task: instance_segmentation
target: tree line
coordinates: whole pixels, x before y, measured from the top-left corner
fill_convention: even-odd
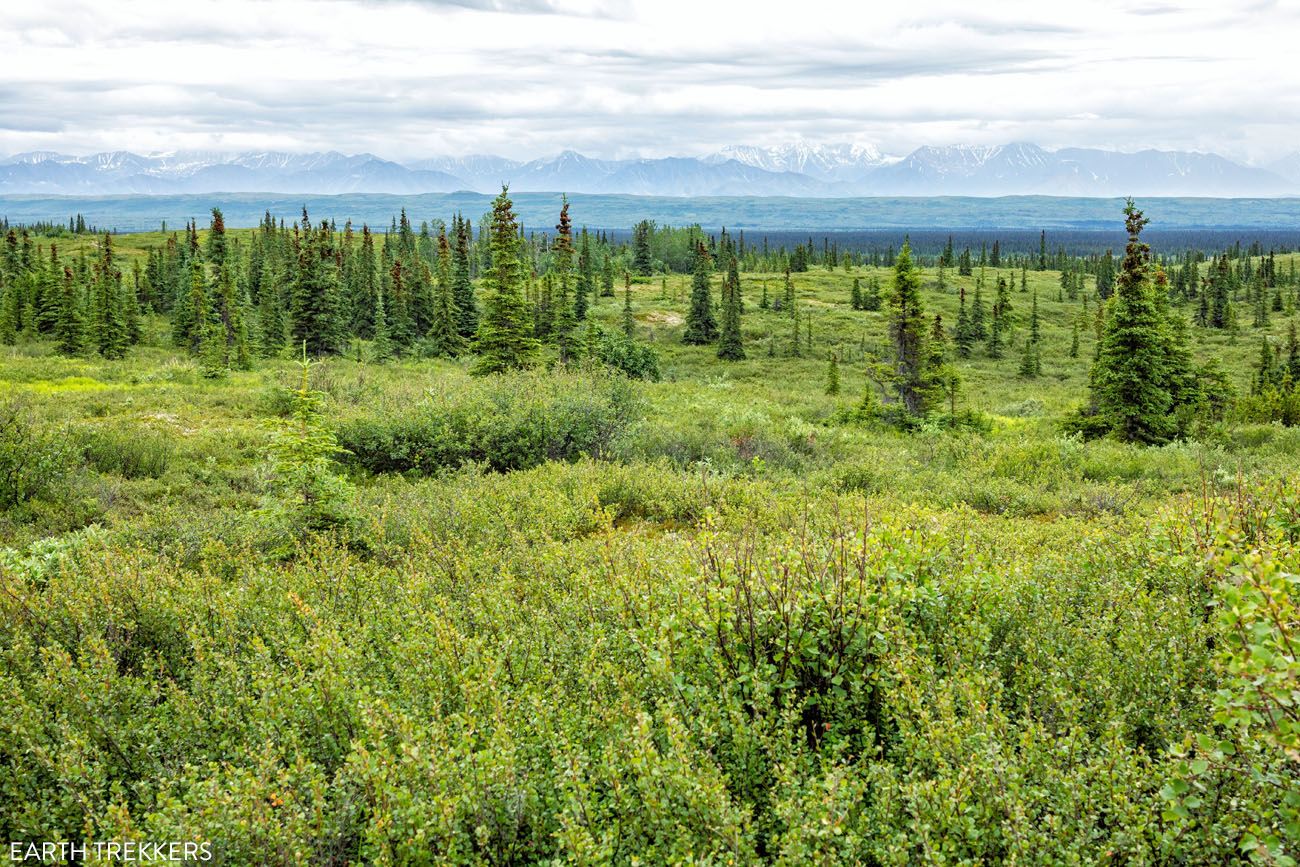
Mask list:
[[[630,283],[659,267],[663,243],[690,243],[692,285],[681,341],[711,347],[722,362],[746,358],[744,264],[771,254],[783,269],[778,292],[763,278],[758,309],[786,314],[790,357],[812,353],[812,323],[797,303],[791,274],[817,260],[840,268],[835,247],[774,254],[724,230],[715,235],[639,222],[627,244],[613,243],[605,232],[574,231],[567,200],[562,201],[553,234],[525,235],[505,188],[477,227],[460,214],[415,228],[404,211],[381,233],[311,220],[306,212],[290,227],[266,214],[254,233],[239,240],[227,232],[221,211],[215,208],[203,239],[194,220],[124,270],[108,232],[73,257],[62,257],[54,240],[44,249],[28,231],[8,230],[0,263],[0,342],[13,343],[20,333],[49,337],[61,353],[120,357],[141,338],[141,316],[152,311],[169,316],[171,342],[194,355],[206,376],[217,376],[299,347],[314,356],[362,351],[379,363],[398,356],[472,357],[475,372],[490,373],[548,363],[598,362],[637,377],[658,377],[658,354],[638,337]],[[908,240],[890,254],[891,284],[855,277],[847,301],[852,310],[887,311],[889,351],[868,365],[869,388],[854,413],[908,423],[947,405],[949,421],[956,424],[957,359],[1019,354],[1018,374],[1031,378],[1042,374],[1038,285],[1029,292],[1027,273],[1056,266],[1060,273],[1057,301],[1079,301],[1068,354],[1078,356],[1080,330],[1093,328],[1097,337],[1088,403],[1069,423],[1082,433],[1158,443],[1187,434],[1196,419],[1221,412],[1230,397],[1225,376],[1213,361],[1196,366],[1189,348],[1189,326],[1227,330],[1235,340],[1248,313],[1251,328],[1265,329],[1273,315],[1295,313],[1298,286],[1293,258],[1283,270],[1271,250],[1234,248],[1158,260],[1140,236],[1148,221],[1130,200],[1125,211],[1127,242],[1123,256],[1050,258],[1044,232],[1036,255],[1003,255],[997,239],[975,259],[947,244],[935,260],[935,289],[947,292],[948,268],[974,276],[972,289],[959,282],[957,319],[952,328],[923,310],[921,270]],[[1246,411],[1253,418],[1300,423],[1300,351],[1293,326],[1284,346],[1263,335]],[[608,332],[588,314],[601,298],[614,298],[618,274],[624,283],[621,328]],[[839,391],[838,358],[828,355],[827,391]],[[770,331],[767,352],[773,355],[780,340]]]

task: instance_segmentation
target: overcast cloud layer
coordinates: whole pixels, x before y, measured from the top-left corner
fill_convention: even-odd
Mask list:
[[[7,3],[0,27],[0,56],[6,58],[0,92],[0,154],[45,148],[70,153],[191,149],[372,152],[393,159],[489,152],[525,160],[571,148],[598,157],[696,155],[730,144],[869,142],[897,154],[923,144],[992,144],[1028,140],[1044,145],[1205,150],[1259,163],[1300,147],[1300,89],[1293,43],[1300,30],[1300,2],[1000,2],[978,12],[969,1],[909,0],[905,3],[658,0],[404,0],[41,1]]]

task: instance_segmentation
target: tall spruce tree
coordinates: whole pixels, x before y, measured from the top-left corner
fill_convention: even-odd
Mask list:
[[[437,273],[432,321],[427,336],[430,353],[436,356],[456,357],[466,351],[468,343],[459,333],[457,311],[452,278],[452,253],[445,227],[440,227],[437,240]]]
[[[128,326],[122,301],[121,274],[115,265],[110,234],[105,234],[101,246],[101,257],[95,268],[95,279],[92,291],[92,310],[90,328],[91,348],[106,358],[120,358],[125,355],[129,340]]]
[[[975,340],[973,329],[967,307],[965,285],[960,285],[959,290],[959,307],[955,338],[957,353],[961,358],[969,358],[974,350]]]
[[[741,360],[745,358],[741,328],[742,302],[738,266],[735,255],[729,252],[727,271],[723,284],[723,308],[722,323],[719,341],[718,357],[723,360]]]
[[[711,258],[703,243],[697,241],[694,262],[694,272],[689,310],[687,316],[683,342],[692,345],[702,345],[711,343],[718,338],[718,327],[714,316],[712,296],[710,284],[712,271]]]
[[[463,337],[470,339],[475,337],[478,327],[478,309],[472,278],[471,245],[472,225],[469,220],[456,215],[453,220],[452,287],[457,309],[458,330]]]
[[[648,276],[652,273],[653,265],[651,247],[651,236],[654,230],[653,223],[647,220],[642,220],[634,226],[632,270],[639,276]]]
[[[636,323],[632,305],[631,284],[631,279],[630,274],[625,275],[624,300],[622,319],[622,328],[624,336],[629,339],[634,338],[636,327]]]
[[[893,349],[893,380],[899,402],[905,411],[912,416],[923,415],[927,410],[933,385],[927,348],[926,320],[921,295],[921,276],[913,262],[910,242],[905,241],[895,261],[893,285],[889,301],[889,334]]]
[[[574,358],[577,350],[577,336],[575,332],[578,320],[576,309],[572,296],[573,278],[573,266],[575,253],[567,197],[562,197],[562,204],[556,230],[556,238],[552,246],[552,268],[558,285],[554,303],[555,307],[553,330],[560,363],[567,364]]]
[[[329,242],[328,224],[323,223],[318,231],[313,229],[304,208],[301,235],[297,251],[297,265],[290,291],[289,315],[291,335],[295,346],[305,345],[309,355],[319,355],[338,352],[343,344],[340,321],[338,274],[334,254]]]
[[[479,356],[472,371],[480,375],[526,368],[533,364],[538,345],[532,333],[530,312],[523,293],[523,269],[518,257],[518,225],[508,193],[508,186],[503,185],[501,194],[494,200],[489,229],[491,265],[486,274],[484,306],[475,341],[475,349]]]
[[[394,350],[387,323],[384,294],[381,286],[376,293],[373,317],[373,336],[372,353],[374,361],[381,364],[393,358]]]
[[[1091,378],[1092,408],[1098,427],[1128,442],[1162,443],[1177,435],[1176,399],[1191,400],[1191,394],[1180,394],[1180,379],[1188,372],[1177,368],[1186,362],[1184,335],[1172,328],[1152,274],[1149,246],[1139,238],[1148,221],[1130,198],[1125,208],[1128,241],[1107,312]]]
[[[63,270],[58,315],[55,328],[55,337],[58,350],[61,354],[72,356],[81,352],[84,344],[84,322],[82,310],[81,288],[77,285],[71,268],[65,266]]]
[[[1030,323],[1030,332],[1025,344],[1019,370],[1021,375],[1033,378],[1041,375],[1041,358],[1040,341],[1041,335],[1038,306],[1037,290],[1035,289],[1032,297]]]

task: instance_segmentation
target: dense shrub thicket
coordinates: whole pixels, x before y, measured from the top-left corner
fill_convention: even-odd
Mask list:
[[[639,402],[630,382],[618,376],[522,373],[484,380],[466,380],[434,388],[415,405],[390,406],[345,421],[339,429],[339,443],[347,452],[346,460],[372,473],[405,472],[429,473],[470,463],[482,463],[497,471],[533,468],[548,460],[567,461],[584,456],[607,457],[640,416]]]
[[[5,723],[0,732],[0,833],[11,839],[211,839],[223,863],[530,863],[558,858],[586,862],[962,863],[1227,863],[1251,845],[1281,855],[1294,831],[1294,723],[1256,708],[1295,689],[1295,668],[1258,650],[1296,626],[1297,501],[1281,487],[1178,502],[1152,521],[1030,521],[836,494],[792,495],[760,479],[704,479],[663,466],[634,468],[582,461],[498,476],[469,472],[364,491],[357,513],[373,517],[367,554],[318,539],[287,564],[266,563],[233,533],[188,564],[89,532],[3,563],[0,628]]]

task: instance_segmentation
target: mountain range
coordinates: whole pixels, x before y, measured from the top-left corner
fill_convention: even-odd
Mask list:
[[[507,182],[513,191],[532,191],[686,197],[715,196],[779,196],[794,197],[1055,195],[1060,196],[1279,196],[1300,192],[1300,152],[1264,167],[1246,166],[1212,153],[1148,150],[1132,153],[1086,148],[1046,149],[1026,142],[997,146],[923,146],[902,157],[886,155],[870,145],[812,145],[800,142],[778,147],[730,146],[702,157],[602,160],[568,150],[552,158],[518,161],[495,156],[437,157],[399,163],[370,154],[188,151],[146,155],[118,151],[76,157],[45,151],[19,154],[0,161],[0,195],[80,195],[241,193],[326,194],[381,193],[403,195],[465,191],[491,193]]]

